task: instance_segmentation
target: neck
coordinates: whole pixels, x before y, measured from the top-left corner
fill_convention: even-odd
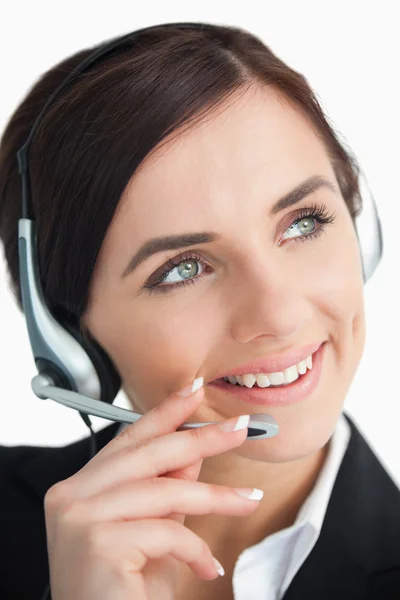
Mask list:
[[[301,507],[313,488],[326,459],[329,448],[329,443],[312,455],[302,459],[288,463],[273,463],[258,462],[226,453],[204,461],[197,481],[235,487],[258,487],[264,491],[264,495],[255,511],[246,517],[235,516],[234,523],[231,516],[210,514],[204,515],[189,515],[185,517],[185,526],[198,534],[218,557],[225,556],[227,561],[236,559],[239,553],[248,547],[258,543],[268,536],[293,525]],[[249,463],[239,469],[236,461]],[[236,462],[236,468],[232,467]]]

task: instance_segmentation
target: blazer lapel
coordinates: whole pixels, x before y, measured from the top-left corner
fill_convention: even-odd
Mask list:
[[[343,413],[351,428],[351,437],[336,479],[319,538],[284,595],[283,600],[315,599],[334,600],[354,600],[369,599],[379,600],[400,599],[400,491],[381,464],[349,416]]]
[[[31,458],[25,461],[16,473],[16,475],[31,487],[36,493],[42,501],[48,489],[57,482],[68,478],[81,469],[90,459],[90,437],[88,437],[66,446],[57,448],[52,447],[46,448],[42,448]],[[103,447],[114,438],[119,427],[119,423],[113,423],[113,424],[95,433],[98,451]]]

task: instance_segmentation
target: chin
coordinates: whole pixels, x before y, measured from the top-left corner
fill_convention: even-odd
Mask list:
[[[273,437],[262,440],[248,440],[232,451],[237,455],[257,461],[272,463],[284,463],[302,460],[314,455],[326,446],[334,432],[338,420],[343,409],[343,401],[344,395],[337,393],[324,393],[321,389],[319,393],[312,394],[310,398],[295,406],[288,407],[284,409],[274,410],[275,407],[263,411],[275,418],[279,425],[279,434]]]

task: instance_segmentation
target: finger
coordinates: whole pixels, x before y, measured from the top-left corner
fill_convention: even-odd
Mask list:
[[[113,572],[122,574],[120,579],[135,582],[136,576],[139,590],[143,584],[143,576],[146,572],[146,567],[150,567],[151,563],[158,559],[170,556],[177,560],[187,564],[197,576],[203,579],[214,579],[218,575],[210,548],[202,538],[192,531],[175,521],[166,519],[146,519],[138,521],[119,523],[105,523],[99,524],[91,535],[91,544],[90,555],[98,554],[103,562],[105,556],[109,557],[109,567]]]
[[[238,494],[233,488],[221,485],[159,477],[154,479],[129,483],[102,492],[87,499],[73,502],[63,514],[73,521],[88,523],[149,518],[164,517],[172,513],[181,513],[194,515],[209,514],[231,515],[246,514],[253,510],[258,501],[247,499]]]
[[[247,427],[240,430],[228,432],[222,431],[218,425],[213,424],[195,429],[169,433],[161,437],[148,440],[139,445],[124,448],[90,470],[82,469],[71,478],[78,485],[75,494],[75,498],[83,498],[98,494],[103,490],[115,487],[125,483],[154,478],[171,471],[176,471],[202,461],[206,457],[215,455],[226,451],[244,442],[247,436]],[[228,419],[236,423],[238,418]]]
[[[192,464],[182,468],[167,472],[163,475],[166,477],[191,481],[196,481],[198,478],[202,467],[203,459],[202,459]]]
[[[188,396],[181,396],[177,393],[174,393],[161,403],[147,412],[135,422],[129,425],[125,428],[99,452],[95,456],[84,468],[88,468],[93,463],[97,463],[117,452],[127,447],[144,442],[149,439],[158,437],[174,431],[187,420],[190,416],[198,407],[204,396],[204,387],[202,386]]]
[[[166,473],[165,476],[174,479],[178,479],[186,481],[197,481],[202,467],[203,460],[200,460],[192,465]],[[186,515],[183,513],[179,513],[173,512],[169,514],[168,513],[167,518],[175,520],[180,523],[184,523]]]

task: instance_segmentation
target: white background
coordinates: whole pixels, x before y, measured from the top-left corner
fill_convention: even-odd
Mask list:
[[[31,85],[43,72],[65,57],[78,50],[144,26],[165,22],[193,20],[242,26],[257,34],[287,63],[304,74],[318,95],[329,117],[358,157],[376,199],[384,233],[384,257],[374,276],[365,287],[367,325],[367,338],[364,356],[343,407],[355,421],[386,468],[400,487],[400,395],[399,391],[398,342],[400,336],[399,243],[400,201],[398,188],[400,123],[399,63],[400,47],[396,15],[399,3],[385,1],[375,2],[342,0],[333,2],[288,1],[204,2],[177,1],[136,3],[114,0],[105,4],[92,0],[57,2],[21,0],[17,2],[3,2],[0,14],[0,130]],[[2,247],[0,246],[0,367],[1,371],[0,412],[0,444],[63,445],[87,435],[87,430],[78,413],[48,400],[42,401],[32,393],[30,381],[36,373],[23,316],[17,309],[8,286]],[[108,421],[92,418],[96,429],[106,426]],[[127,407],[125,398],[120,392],[115,403]]]

